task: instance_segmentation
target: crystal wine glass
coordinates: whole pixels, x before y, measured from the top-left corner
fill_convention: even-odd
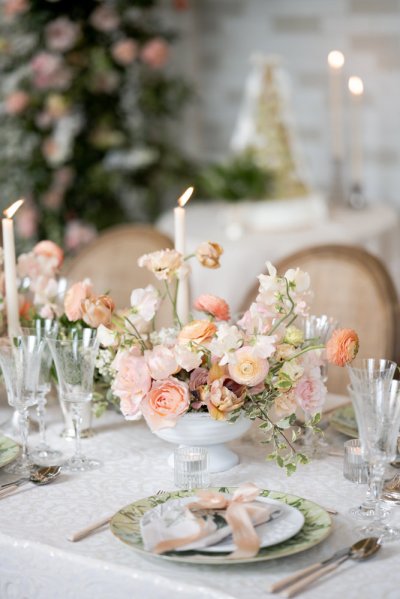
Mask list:
[[[374,514],[372,522],[368,522],[360,531],[367,536],[374,536],[388,540],[398,538],[400,534],[400,530],[384,524],[381,496],[383,486],[385,467],[396,457],[398,431],[400,426],[400,381],[393,381],[388,385],[379,385],[375,388],[365,391],[349,386],[349,392],[355,410],[361,444],[362,455],[369,465],[371,490],[375,504]]]
[[[52,448],[48,445],[46,438],[46,407],[47,401],[46,397],[50,390],[51,386],[51,373],[52,357],[48,344],[44,342],[38,383],[37,388],[37,398],[36,409],[39,425],[40,443],[30,453],[33,460],[37,463],[48,465],[59,461],[62,456],[62,452]],[[47,335],[56,335],[58,330],[58,321],[48,319],[44,320],[37,320],[32,328],[22,328],[22,336],[36,335],[40,339],[45,340]]]
[[[19,430],[21,439],[22,451],[21,456],[5,469],[10,473],[15,473],[23,475],[29,475],[32,464],[28,452],[28,436],[29,432],[28,419],[28,408],[37,402],[36,392],[43,348],[43,341],[36,336],[15,336],[8,345],[0,345],[0,366],[3,373],[9,404],[16,409],[18,416]]]
[[[64,336],[60,335],[56,337],[49,336],[47,339],[56,368],[60,397],[63,401],[70,404],[75,433],[75,453],[62,467],[68,470],[76,472],[90,470],[101,466],[101,462],[97,460],[88,458],[82,454],[81,449],[82,406],[92,401],[94,371],[98,348],[97,331],[92,329],[84,329],[80,330],[74,329]]]
[[[363,393],[373,393],[382,388],[388,390],[392,381],[397,366],[395,362],[386,359],[364,358],[357,358],[352,364],[347,365],[347,368],[353,390]],[[372,495],[371,485],[369,480],[365,500],[360,505],[350,509],[351,516],[361,519],[369,519],[374,518],[376,502]]]
[[[305,340],[320,345],[325,345],[334,330],[338,327],[339,323],[336,319],[325,314],[320,315],[307,315],[300,320],[300,325],[303,331]],[[327,453],[328,445],[322,438],[313,434],[312,430],[307,428],[301,441],[302,445],[302,451],[310,457],[316,459],[324,457]],[[326,384],[327,380],[327,369],[328,367],[326,359],[321,355],[320,369],[322,381]],[[312,414],[305,412],[305,423],[311,419]]]

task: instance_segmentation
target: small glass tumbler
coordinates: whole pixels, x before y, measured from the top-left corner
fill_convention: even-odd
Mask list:
[[[344,442],[344,454],[343,473],[345,478],[353,482],[361,484],[366,484],[368,481],[368,464],[362,456],[361,444],[359,439],[352,439]]]
[[[174,482],[177,487],[183,490],[192,490],[198,488],[204,488],[208,487],[210,483],[210,479],[208,467],[208,454],[207,449],[200,447],[178,447],[174,452]]]

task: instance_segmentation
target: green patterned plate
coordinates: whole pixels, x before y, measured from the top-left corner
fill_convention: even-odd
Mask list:
[[[162,555],[157,555],[144,549],[140,532],[140,520],[145,513],[156,506],[169,500],[194,495],[195,491],[180,491],[151,496],[133,503],[123,508],[113,516],[110,525],[111,530],[116,537],[137,551],[148,556],[185,563],[220,565],[265,561],[295,554],[306,550],[321,542],[330,534],[332,525],[330,516],[321,506],[300,497],[275,491],[263,490],[260,495],[283,502],[298,509],[303,515],[305,519],[305,523],[302,529],[293,537],[279,544],[261,549],[256,557],[236,560],[228,559],[226,554],[205,555],[194,551],[189,551],[180,553],[172,552]],[[236,488],[229,487],[213,488],[213,490],[226,493],[233,493]]]
[[[19,445],[9,438],[2,435],[0,435],[0,468],[8,464],[18,457],[20,450]]]
[[[348,404],[338,408],[332,413],[330,420],[330,425],[336,430],[350,437],[357,438],[358,434],[357,424],[354,411],[352,404]]]

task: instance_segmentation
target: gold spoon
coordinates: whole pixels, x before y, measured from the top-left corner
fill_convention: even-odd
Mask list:
[[[41,467],[31,472],[30,477],[25,477],[9,483],[4,484],[0,488],[0,497],[7,495],[26,483],[31,482],[39,486],[51,483],[61,472],[61,466],[48,466],[46,467]]]
[[[311,567],[307,567],[304,572],[300,571],[273,585],[274,589],[270,588],[270,592],[280,592],[281,595],[288,598],[292,597],[321,577],[331,572],[348,559],[361,560],[369,558],[377,552],[381,547],[380,540],[375,537],[369,537],[358,541],[349,548],[348,552],[332,562],[331,559],[327,560],[327,565],[319,564],[315,565],[318,569],[314,570],[310,574]],[[290,584],[295,580],[294,584]],[[301,575],[302,577],[298,580]]]

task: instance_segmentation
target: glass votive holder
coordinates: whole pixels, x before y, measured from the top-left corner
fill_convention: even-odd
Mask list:
[[[174,482],[177,487],[183,490],[191,490],[197,488],[203,488],[208,487],[210,483],[210,479],[208,467],[208,451],[203,447],[178,447],[174,452]]]
[[[344,442],[344,458],[343,471],[344,477],[353,482],[362,484],[368,482],[368,464],[362,456],[361,444],[359,439],[352,439]]]

